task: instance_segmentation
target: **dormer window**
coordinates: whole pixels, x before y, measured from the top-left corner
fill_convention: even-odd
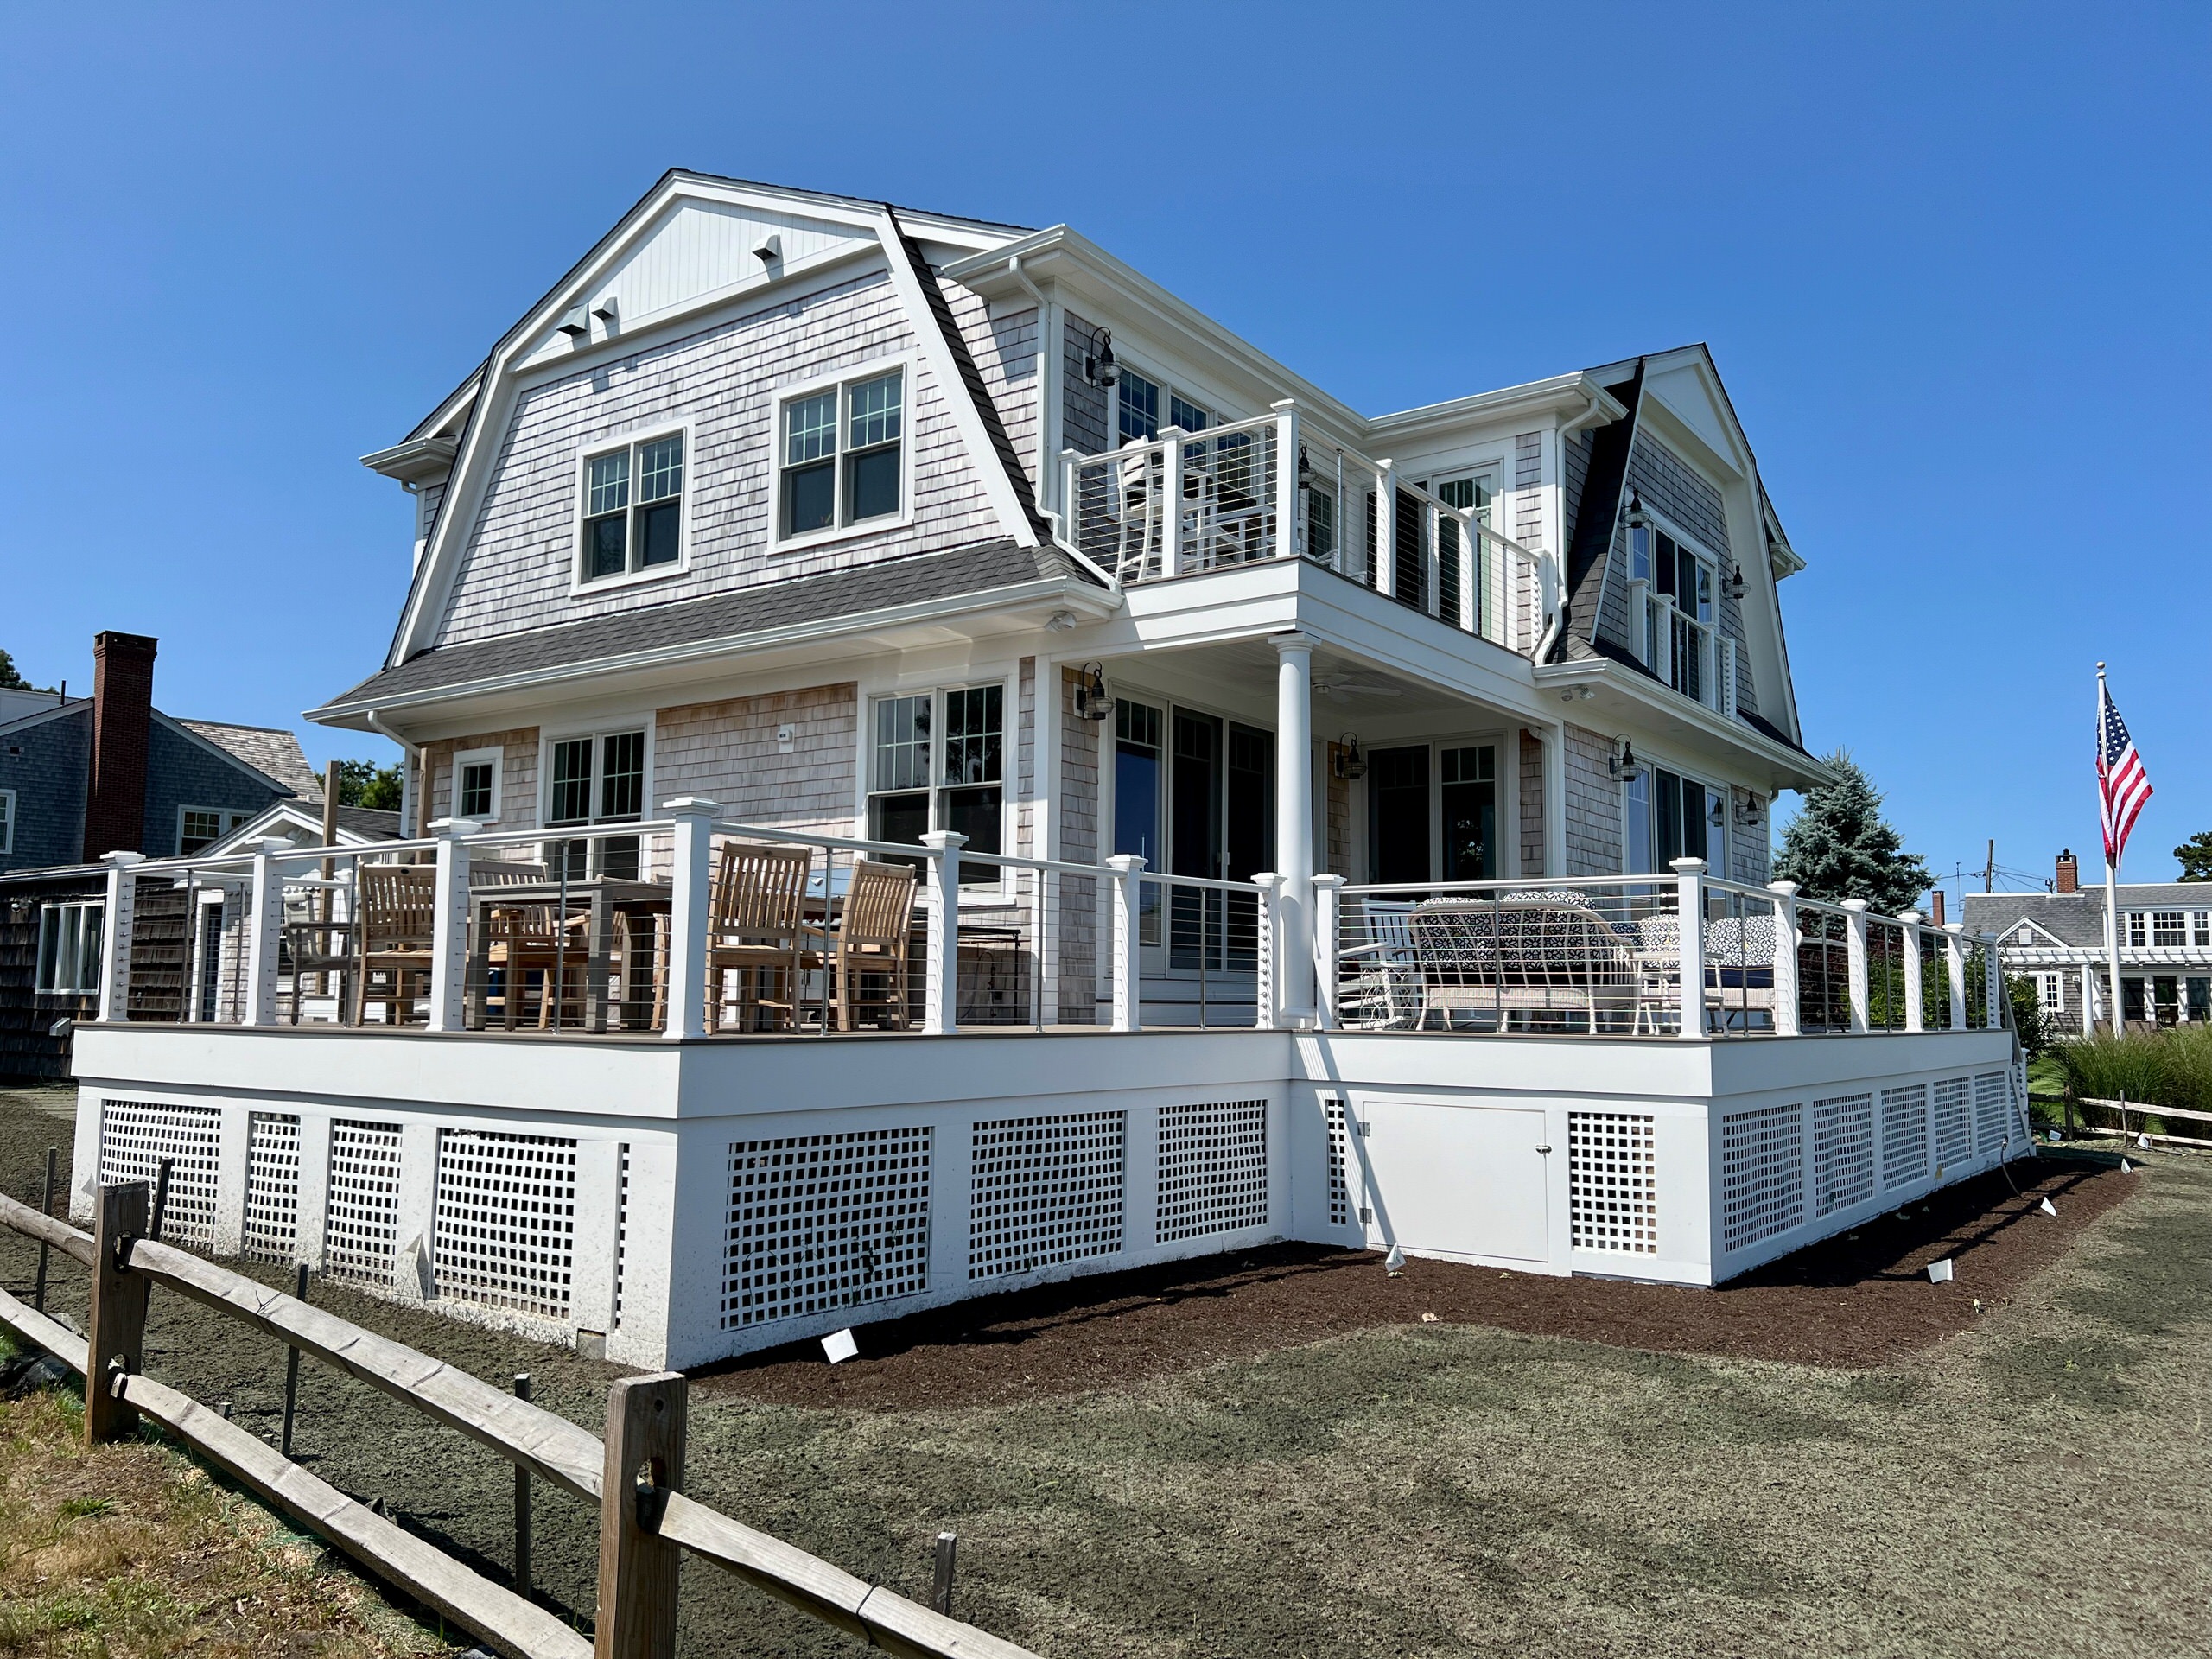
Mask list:
[[[579,584],[588,584],[648,574],[680,566],[683,553],[683,493],[685,436],[677,431],[643,438],[584,456],[582,480],[582,505],[579,557]]]
[[[905,369],[899,367],[810,389],[781,403],[778,437],[778,538],[785,542],[825,537],[842,530],[899,520],[904,515],[909,493],[906,481]]]

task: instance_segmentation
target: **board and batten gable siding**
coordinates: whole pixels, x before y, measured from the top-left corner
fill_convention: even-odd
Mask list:
[[[721,804],[723,819],[771,828],[852,834],[857,790],[858,690],[856,683],[846,683],[662,709],[656,715],[652,807],[682,796],[704,797]],[[792,728],[791,749],[783,751],[777,733],[785,724]]]
[[[448,645],[857,565],[885,557],[989,538],[1001,529],[926,357],[916,360],[906,391],[906,442],[912,446],[913,522],[843,537],[785,556],[771,550],[772,448],[778,390],[917,348],[917,334],[886,273],[878,271],[527,389],[518,397],[434,643]],[[682,574],[573,595],[579,453],[624,434],[681,420],[691,423],[684,481],[690,566]]]
[[[1728,536],[1724,504],[1719,491],[1647,429],[1637,434],[1627,466],[1627,488],[1695,539],[1718,561],[1716,620],[1722,639],[1742,640],[1745,637],[1740,605],[1730,589],[1736,561]],[[1627,607],[1628,562],[1626,515],[1624,512],[1611,549],[1611,573],[1605,585],[1597,632],[1625,650],[1632,639]],[[1758,692],[1749,649],[1738,650],[1738,706],[1745,712],[1758,713]]]
[[[1566,729],[1566,868],[1563,874],[1570,877],[1605,875],[1624,872],[1621,785],[1611,775],[1611,740],[1597,732],[1570,725]]]
[[[496,748],[501,752],[498,798],[499,812],[492,818],[478,820],[486,828],[534,828],[539,822],[537,785],[540,730],[536,727],[513,728],[427,744],[422,752],[429,806],[424,823],[454,816],[454,759],[458,753]]]
[[[938,277],[938,284],[1000,418],[1001,423],[1034,490],[1042,485],[1038,474],[1038,312],[1033,306],[994,316],[983,298],[960,285]]]

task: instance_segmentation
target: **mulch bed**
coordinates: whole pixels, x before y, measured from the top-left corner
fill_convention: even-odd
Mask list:
[[[867,1411],[982,1407],[1121,1385],[1375,1327],[1438,1319],[1654,1351],[1731,1356],[1843,1368],[1874,1368],[1927,1349],[2002,1302],[2068,1249],[2091,1221],[2126,1198],[2139,1178],[2119,1173],[2116,1157],[2048,1157],[1956,1185],[1914,1205],[1904,1220],[1889,1214],[1711,1290],[1593,1278],[1559,1278],[1414,1259],[1394,1280],[1374,1253],[1288,1243],[1217,1257],[1077,1279],[858,1327],[861,1357],[830,1368],[817,1342],[790,1344],[694,1373],[704,1390],[766,1402]],[[1954,1281],[1931,1286],[1924,1268],[1948,1255],[1956,1262]],[[2046,1195],[2059,1211],[2055,1219],[2037,1211]]]

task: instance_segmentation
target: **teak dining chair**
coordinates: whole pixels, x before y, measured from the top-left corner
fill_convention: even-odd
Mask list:
[[[707,953],[709,1031],[719,1030],[726,1001],[727,975],[737,975],[738,1029],[796,1029],[804,951],[803,909],[811,855],[809,849],[732,842],[724,843],[711,897]],[[772,1010],[777,1023],[766,1022]]]
[[[834,999],[839,1030],[852,1031],[872,1005],[879,1028],[903,1030],[908,1027],[909,956],[918,872],[910,865],[861,861],[855,863],[837,931],[834,956]]]
[[[368,864],[361,866],[356,878],[359,951],[353,1023],[357,1027],[365,1024],[366,1002],[373,999],[385,1004],[386,1024],[400,1024],[403,1012],[413,999],[409,988],[410,976],[421,976],[425,992],[434,956],[435,868],[430,865]],[[372,991],[369,980],[381,973],[386,982],[382,990]]]

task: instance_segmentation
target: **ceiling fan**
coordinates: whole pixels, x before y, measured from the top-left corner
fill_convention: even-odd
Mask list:
[[[1403,695],[1400,687],[1383,682],[1360,678],[1355,676],[1316,677],[1313,683],[1314,691],[1338,704],[1349,703],[1354,696],[1363,696],[1395,698]]]

